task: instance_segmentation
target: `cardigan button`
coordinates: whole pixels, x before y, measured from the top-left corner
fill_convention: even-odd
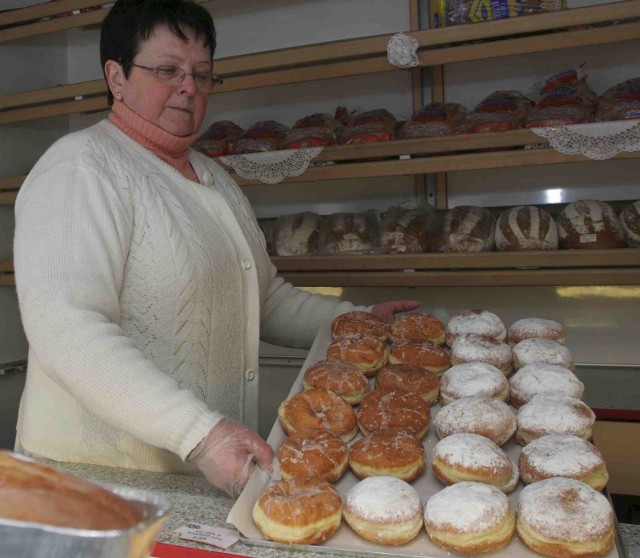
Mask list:
[[[248,259],[243,259],[242,262],[242,267],[247,270],[251,268],[251,261]]]

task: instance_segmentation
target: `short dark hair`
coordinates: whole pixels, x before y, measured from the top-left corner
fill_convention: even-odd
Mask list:
[[[166,25],[174,35],[186,42],[185,28],[193,29],[198,40],[203,40],[209,48],[212,59],[216,46],[216,34],[213,19],[207,10],[192,0],[117,0],[101,24],[100,55],[103,72],[106,60],[114,60],[123,66],[125,77],[128,77],[132,62],[138,52],[141,41],[147,40],[158,25]],[[108,96],[109,107],[113,102],[113,95],[109,89]]]

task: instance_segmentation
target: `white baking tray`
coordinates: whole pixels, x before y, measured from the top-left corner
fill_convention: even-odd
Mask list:
[[[298,549],[313,552],[367,556],[427,557],[432,558],[448,558],[459,555],[446,550],[434,544],[423,529],[413,541],[401,546],[384,546],[365,540],[351,530],[344,521],[336,533],[324,543],[317,545],[288,545],[267,541],[255,525],[252,518],[252,509],[259,496],[272,482],[265,472],[256,467],[256,471],[229,513],[227,520],[239,530],[245,543],[276,548]],[[428,498],[446,486],[434,475],[431,465],[432,450],[439,439],[432,424],[427,435],[423,441],[427,459],[427,466],[425,472],[411,483],[420,496],[424,506]],[[329,324],[319,333],[290,391],[290,396],[302,390],[302,382],[304,373],[308,367],[325,358],[327,348],[331,340]],[[540,555],[532,551],[521,542],[516,533],[508,545],[485,556],[517,558],[540,558]],[[275,452],[287,436],[276,419],[267,441]],[[343,498],[351,487],[360,480],[350,471],[334,485]],[[511,439],[503,447],[506,453],[516,462],[522,448]],[[616,543],[604,558],[624,558],[625,554],[618,535]],[[524,485],[520,480],[517,488],[509,495],[512,508],[516,510],[518,495]],[[432,422],[440,407],[437,405],[431,408]],[[361,436],[357,435],[351,443]]]

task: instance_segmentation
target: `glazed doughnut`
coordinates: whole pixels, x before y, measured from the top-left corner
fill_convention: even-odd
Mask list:
[[[599,492],[608,484],[609,477],[605,462],[601,453],[593,444],[577,436],[566,434],[549,434],[536,439],[522,449],[519,459],[522,481],[529,484],[551,477],[563,477],[572,478],[584,482]]]
[[[517,408],[525,404],[537,395],[558,394],[567,395],[581,400],[584,390],[584,385],[572,371],[559,365],[543,363],[534,363],[520,368],[509,380],[510,393],[512,405]]]
[[[564,395],[539,395],[533,397],[530,401],[518,409],[517,416],[517,423],[516,442],[524,446],[536,439],[547,434],[572,434],[584,439],[591,440],[593,425],[595,421],[595,414],[585,403],[578,399]]]
[[[424,519],[426,531],[433,542],[446,549],[464,553],[477,553],[490,551],[503,547],[512,539],[515,529],[515,517],[507,496],[494,486],[476,482],[462,482],[447,487],[429,498],[425,506]]]
[[[516,432],[516,416],[505,402],[493,397],[482,396],[480,397],[468,397],[456,400],[440,410],[434,420],[437,435],[442,439],[450,435],[458,433],[473,433],[485,436],[501,447]]]
[[[295,436],[286,438],[280,447],[277,454],[281,474],[284,481],[296,477],[317,476],[328,482],[333,483],[342,477],[348,468],[349,458],[349,451],[344,441],[329,432],[316,432],[312,437],[304,438]]]
[[[392,476],[408,482],[412,481],[423,473],[426,465],[425,453],[422,443],[410,434],[402,431],[382,431],[373,433],[359,439],[349,449],[349,466],[353,473],[360,479],[374,476]]]
[[[417,365],[407,364],[389,364],[378,371],[375,381],[376,388],[381,389],[386,388],[403,390],[418,395],[424,399],[428,406],[432,406],[437,400],[439,392],[439,377]]]
[[[383,320],[371,312],[361,311],[352,311],[340,315],[334,319],[331,325],[331,336],[333,341],[340,337],[357,333],[361,333],[375,337],[386,342],[387,336],[386,325]]]
[[[523,543],[536,552],[552,558],[584,558],[607,553],[614,543],[615,517],[611,506],[606,497],[586,484],[574,479],[556,477],[547,479],[528,485],[520,492],[517,510],[517,532]]]
[[[467,333],[472,333],[489,337],[502,341],[506,340],[506,329],[501,319],[495,314],[485,310],[479,309],[469,309],[456,314],[451,318],[447,324],[445,333],[446,343],[451,348],[454,339],[459,335]]]
[[[328,348],[326,354],[327,358],[341,360],[348,362],[355,365],[368,377],[375,375],[378,369],[387,364],[389,355],[386,341],[369,335],[358,333],[342,336],[331,343]]]
[[[285,432],[290,436],[308,437],[319,431],[328,431],[342,439],[345,443],[351,440],[357,432],[357,423],[355,414],[351,406],[345,402],[337,395],[331,391],[318,389],[308,389],[294,395],[281,403],[278,409],[278,419]]]
[[[400,390],[386,389],[376,389],[365,397],[358,408],[357,417],[357,422],[360,429],[365,436],[375,432],[390,430],[402,430],[414,436],[418,439],[422,439],[427,433],[431,419],[430,409],[426,403],[420,396]]]
[[[422,528],[422,507],[419,495],[411,485],[397,478],[388,476],[373,476],[360,481],[349,490],[345,497],[343,515],[346,522],[358,535],[370,541],[385,545],[400,545],[408,542],[415,538]]]
[[[455,400],[466,397],[483,396],[495,397],[506,402],[509,397],[509,384],[503,372],[491,364],[483,362],[471,362],[453,366],[444,373],[440,380],[440,397],[441,405],[445,406]]]
[[[370,390],[370,384],[366,377],[356,365],[344,361],[332,359],[326,359],[313,364],[305,373],[303,379],[303,385],[304,389],[309,389],[313,388],[330,390],[340,396],[343,400],[351,405],[357,405]]]
[[[564,328],[560,323],[552,320],[537,318],[525,318],[515,321],[509,328],[507,338],[509,345],[513,346],[525,339],[534,338],[539,338],[548,339],[565,345],[566,340]]]
[[[555,341],[537,338],[530,338],[522,341],[515,345],[512,350],[513,362],[514,369],[517,370],[529,364],[542,362],[550,364],[554,364],[562,366],[572,371],[575,371],[575,365],[571,353],[567,347]]]
[[[467,433],[458,433],[446,437],[439,441],[433,449],[432,462],[432,467],[437,477],[443,482],[448,485],[466,481],[481,482],[492,485],[506,493],[513,491],[517,484],[519,477],[518,467],[497,444],[485,437],[477,434]]]
[[[426,341],[421,342],[405,340],[398,343],[393,344],[389,352],[389,364],[412,364],[420,366],[426,370],[435,374],[440,375],[451,366],[449,355],[443,348],[433,343]]]
[[[340,526],[342,514],[342,505],[340,496],[332,485],[317,477],[302,477],[278,482],[263,492],[254,505],[252,514],[255,524],[267,539],[277,542],[291,544],[318,544],[329,538]]]
[[[457,365],[472,362],[483,362],[491,364],[497,368],[507,377],[512,371],[512,352],[510,346],[502,341],[492,338],[476,334],[462,334],[457,336],[453,342],[451,349],[451,365]]]
[[[429,341],[438,345],[444,344],[445,340],[445,334],[444,325],[440,320],[433,316],[428,314],[417,312],[408,312],[396,318],[390,325],[388,335],[391,342],[396,343],[403,340],[424,341]]]

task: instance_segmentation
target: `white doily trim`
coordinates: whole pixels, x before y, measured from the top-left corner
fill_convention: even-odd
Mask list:
[[[418,40],[401,32],[392,36],[387,46],[387,55],[389,63],[400,68],[412,68],[419,66],[419,60],[417,54],[417,50],[419,46]]]
[[[595,160],[603,160],[612,158],[624,151],[629,152],[640,151],[640,120],[622,120],[620,121],[572,125],[560,127],[546,127],[530,128],[534,133],[547,139],[552,148],[564,154],[577,155],[582,155]]]
[[[324,147],[312,147],[293,150],[287,150],[239,155],[220,156],[220,161],[229,166],[242,178],[252,180],[256,179],[267,184],[276,184],[288,177],[299,176],[306,171],[311,160],[318,156],[322,151]]]

